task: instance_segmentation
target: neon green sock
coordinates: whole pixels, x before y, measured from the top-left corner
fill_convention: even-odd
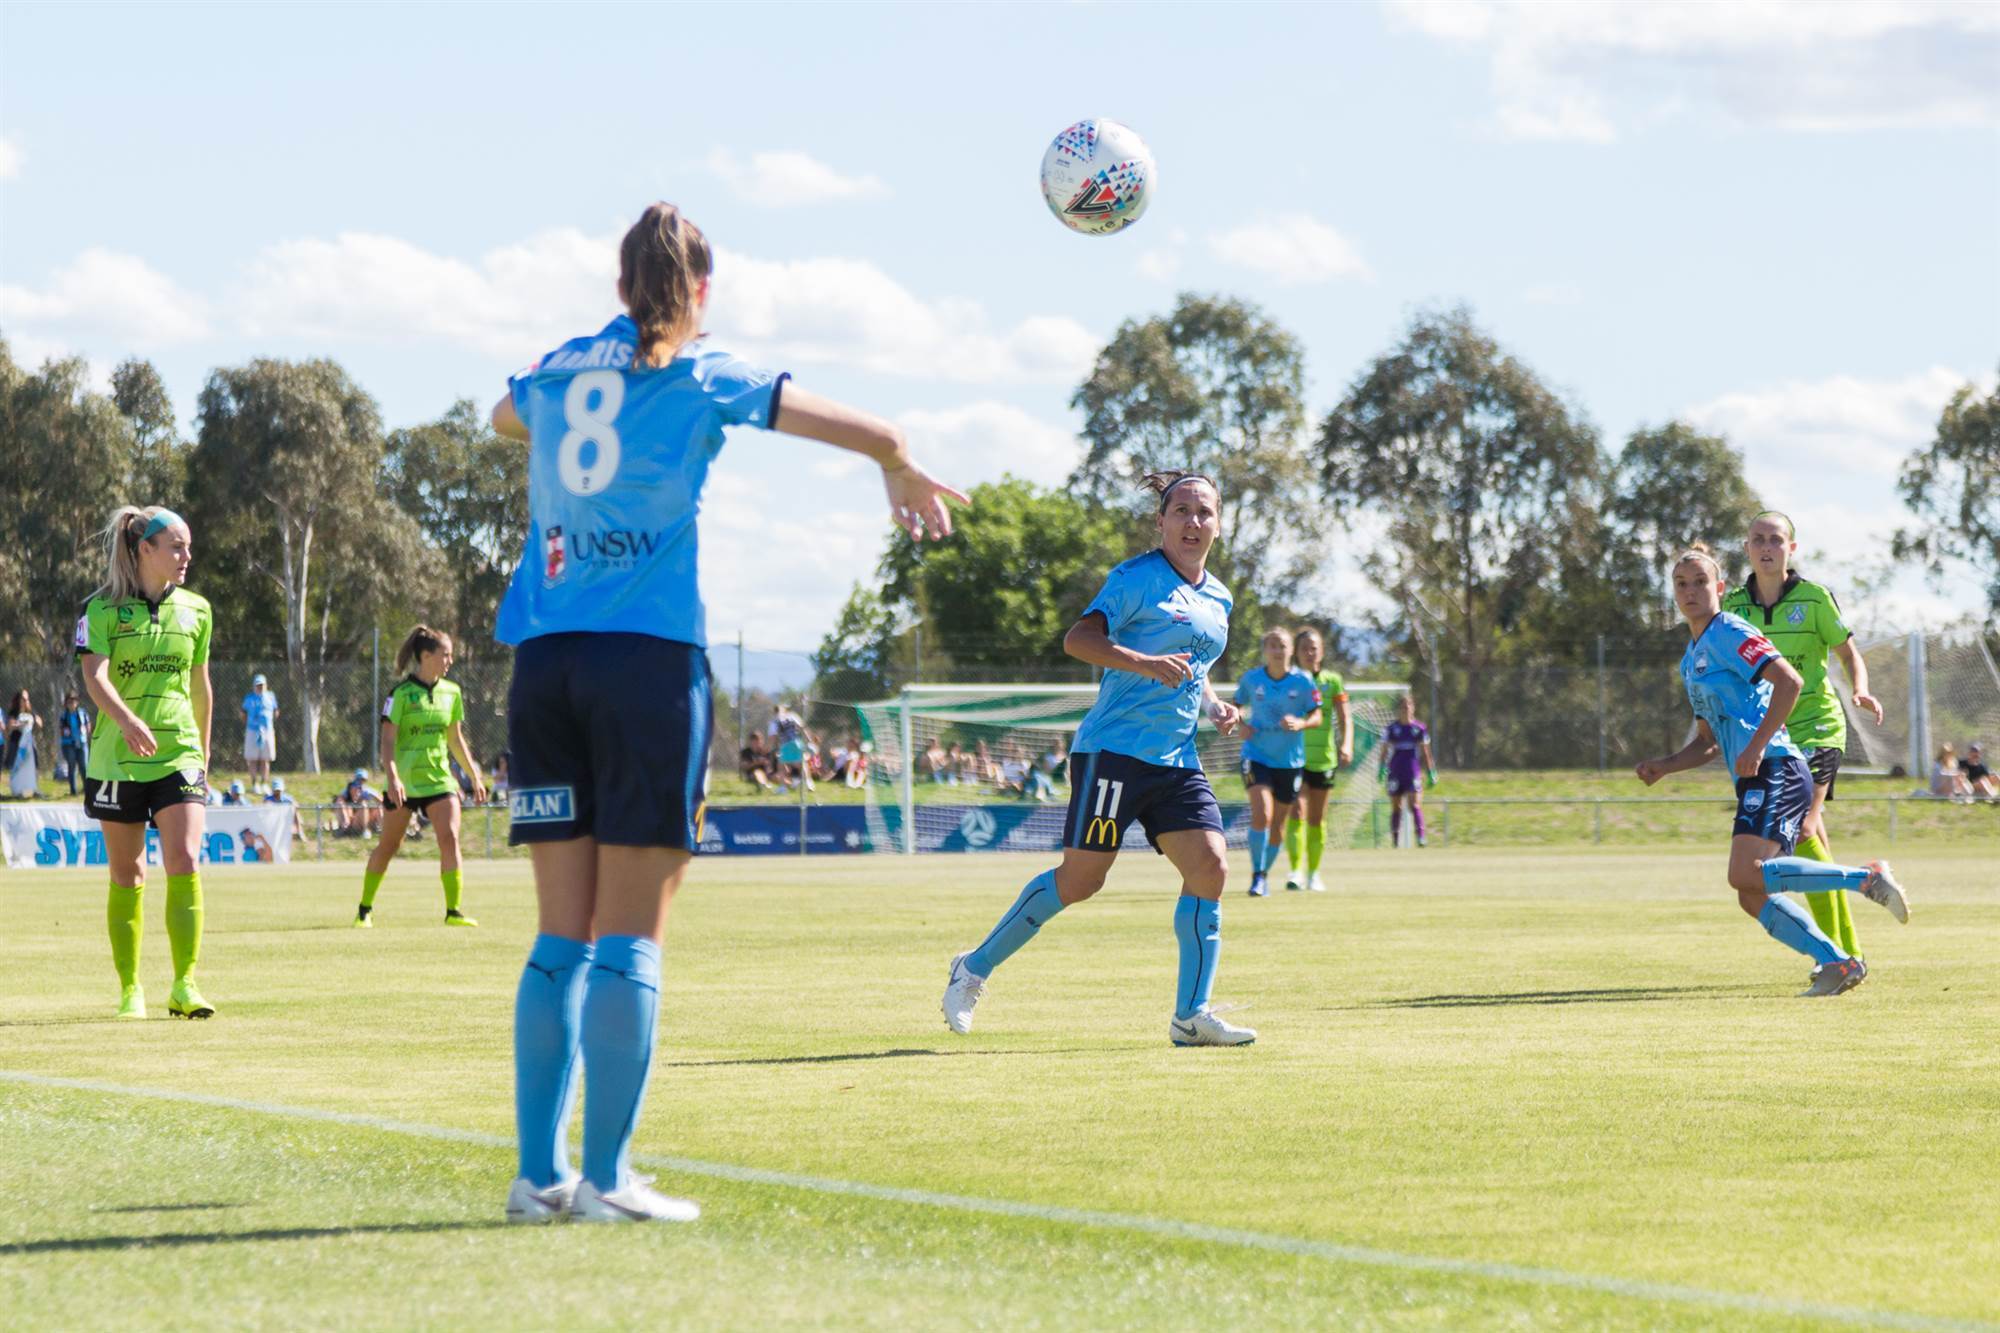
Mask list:
[[[137,983],[142,931],[142,905],[143,885],[127,887],[112,882],[109,888],[107,907],[107,925],[114,965],[122,985],[133,985]]]
[[[440,875],[443,887],[446,908],[447,912],[459,910],[462,893],[462,869],[456,870],[441,870]]]
[[[199,872],[183,875],[168,875],[166,920],[176,982],[190,977],[199,960],[204,914],[202,890]]]
[[[1323,824],[1313,824],[1306,827],[1304,835],[1307,861],[1309,873],[1317,873],[1323,857],[1326,838],[1326,832]]]
[[[372,908],[377,893],[385,877],[384,873],[364,871],[363,886],[360,906]]]
[[[1283,839],[1289,869],[1296,871],[1304,858],[1304,825],[1302,820],[1295,816],[1288,820]]]
[[[1805,893],[1808,906],[1820,930],[1851,956],[1859,953],[1847,892]],[[1830,850],[1815,836],[1800,838],[1794,854],[1806,859],[1822,862],[1832,862]]]

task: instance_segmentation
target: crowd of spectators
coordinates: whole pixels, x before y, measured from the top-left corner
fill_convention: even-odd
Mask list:
[[[920,772],[931,784],[982,787],[1001,793],[1044,802],[1060,799],[1059,785],[1063,782],[1068,760],[1063,741],[1058,737],[1037,752],[1018,739],[1000,742],[997,750],[984,740],[977,740],[969,750],[955,740],[946,745],[940,737],[932,737],[920,758]]]

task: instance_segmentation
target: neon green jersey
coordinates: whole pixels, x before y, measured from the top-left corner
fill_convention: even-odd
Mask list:
[[[1751,583],[1729,590],[1720,609],[1741,616],[1771,642],[1804,679],[1800,695],[1785,725],[1792,740],[1806,750],[1845,747],[1845,715],[1828,673],[1828,652],[1853,637],[1831,592],[1792,573],[1786,580],[1775,603],[1767,608],[1756,603]]]
[[[1344,681],[1338,672],[1323,669],[1311,677],[1321,694],[1321,723],[1305,731],[1305,768],[1318,772],[1330,771],[1336,767],[1339,738],[1338,711],[1336,705],[1346,700]]]
[[[382,718],[397,727],[394,760],[407,796],[415,798],[455,791],[457,786],[450,772],[448,738],[452,727],[464,719],[460,687],[443,677],[430,686],[412,676],[399,683],[384,703]]]
[[[121,699],[152,732],[157,748],[150,758],[133,755],[116,723],[99,711],[92,724],[86,774],[97,781],[150,781],[187,770],[206,771],[206,760],[190,687],[195,668],[208,662],[212,629],[212,611],[206,599],[174,586],[155,604],[139,596],[118,601],[93,596],[77,624],[75,643],[78,655],[92,654],[109,658],[108,680]]]

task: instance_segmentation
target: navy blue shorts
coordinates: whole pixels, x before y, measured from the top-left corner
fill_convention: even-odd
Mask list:
[[[641,634],[572,632],[531,638],[518,647],[508,701],[508,744],[511,755],[510,844],[558,841],[589,836],[604,844],[694,850],[699,844],[712,725],[711,679],[707,655],[700,647]]]
[[[1737,804],[1732,835],[1749,835],[1777,843],[1780,855],[1792,854],[1804,818],[1810,809],[1814,780],[1805,760],[1795,756],[1766,756],[1756,778],[1736,780]]]
[[[1200,769],[1160,766],[1114,752],[1072,753],[1069,771],[1072,788],[1062,845],[1088,851],[1115,852],[1121,849],[1125,830],[1132,821],[1138,820],[1156,851],[1161,834],[1192,829],[1223,831],[1219,807],[1205,774]]]
[[[1304,778],[1304,768],[1275,768],[1253,760],[1249,765],[1249,774],[1246,780],[1246,786],[1251,787],[1263,786],[1271,789],[1277,804],[1287,805],[1296,803]]]

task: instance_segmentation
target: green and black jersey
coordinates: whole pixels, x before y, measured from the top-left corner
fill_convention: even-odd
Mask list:
[[[1337,766],[1340,732],[1337,704],[1347,699],[1343,678],[1331,669],[1323,669],[1310,677],[1321,696],[1321,724],[1305,731],[1305,768],[1317,772],[1331,772]]]
[[[1804,749],[1845,748],[1845,715],[1828,673],[1828,653],[1853,637],[1832,594],[1822,586],[1802,579],[1795,573],[1787,577],[1775,602],[1766,608],[1755,601],[1754,579],[1727,592],[1720,609],[1741,616],[1759,633],[1768,638],[1804,679],[1800,696],[1785,725],[1792,740]]]
[[[449,767],[449,733],[464,717],[460,688],[444,677],[429,686],[413,676],[399,683],[385,701],[382,718],[397,727],[394,758],[406,796],[414,799],[451,792],[457,789]]]
[[[75,644],[78,655],[93,654],[109,658],[108,680],[121,699],[151,731],[158,747],[152,757],[140,758],[130,751],[116,722],[99,711],[91,729],[86,774],[97,781],[150,781],[190,769],[206,771],[206,758],[191,693],[193,670],[209,661],[213,614],[205,598],[174,586],[155,604],[139,596],[116,601],[100,596],[91,598],[77,624]]]

